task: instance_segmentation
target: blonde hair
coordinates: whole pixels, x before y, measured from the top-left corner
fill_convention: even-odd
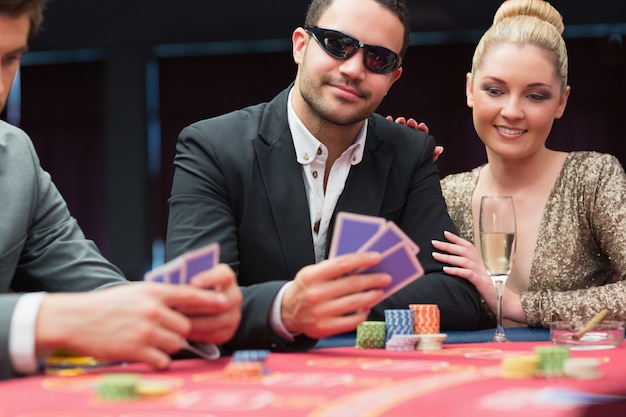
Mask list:
[[[545,50],[551,58],[557,75],[561,82],[561,91],[564,92],[567,86],[568,68],[568,59],[566,46],[562,35],[564,28],[563,19],[560,13],[548,2],[541,0],[506,0],[496,11],[492,25],[481,38],[475,50],[472,62],[471,76],[472,80],[476,70],[480,68],[485,57],[493,47],[505,43],[512,43],[518,45],[530,44]]]

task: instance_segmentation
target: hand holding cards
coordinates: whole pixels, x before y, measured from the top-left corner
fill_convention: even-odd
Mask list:
[[[382,272],[389,273],[392,277],[392,282],[386,287],[383,295],[379,301],[381,301],[423,275],[424,271],[416,256],[419,250],[418,246],[393,222],[377,217],[341,212],[337,216],[329,253],[329,258],[348,253],[371,251],[381,253],[383,258],[379,264],[360,272]]]
[[[192,277],[198,273],[211,269],[219,263],[219,243],[213,243],[199,249],[184,254],[148,272],[144,276],[144,281],[156,282],[173,284],[177,285],[188,284]],[[201,357],[208,359],[218,359],[220,356],[220,351],[216,344],[208,343],[202,344],[201,347],[194,347],[185,341],[181,349],[190,351]]]

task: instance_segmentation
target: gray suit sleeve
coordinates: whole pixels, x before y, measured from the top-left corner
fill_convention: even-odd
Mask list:
[[[119,270],[103,257],[93,242],[87,239],[75,220],[71,215],[63,198],[53,183],[49,174],[42,169],[31,141],[23,131],[0,121],[0,194],[3,200],[3,207],[0,213],[0,293],[15,292],[0,297],[0,378],[10,377],[10,363],[8,355],[8,336],[12,313],[20,293],[33,291],[64,292],[84,291],[107,287],[128,282]]]
[[[16,294],[2,294],[0,297],[0,380],[8,379],[15,376],[12,369],[9,352],[9,333],[12,314],[20,295]]]

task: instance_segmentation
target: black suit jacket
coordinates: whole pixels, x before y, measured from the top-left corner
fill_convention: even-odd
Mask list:
[[[166,259],[171,259],[187,251],[217,241],[221,247],[221,261],[230,264],[238,274],[238,281],[244,293],[243,320],[233,340],[225,346],[231,348],[269,348],[275,350],[309,349],[316,341],[301,336],[295,344],[286,344],[268,328],[268,316],[271,304],[280,287],[304,266],[315,262],[308,203],[300,165],[297,161],[287,117],[288,88],[271,101],[193,124],[182,131],[178,140],[166,246]],[[409,303],[437,303],[441,311],[441,328],[445,330],[478,328],[479,296],[474,287],[466,281],[443,274],[441,265],[432,258],[432,239],[443,239],[443,230],[456,231],[442,196],[437,168],[432,161],[434,137],[386,120],[380,114],[369,117],[366,143],[362,162],[352,167],[335,210],[383,217],[393,221],[420,246],[419,259],[425,270],[425,275],[380,303],[372,312],[370,319],[384,320],[384,308],[408,308]]]

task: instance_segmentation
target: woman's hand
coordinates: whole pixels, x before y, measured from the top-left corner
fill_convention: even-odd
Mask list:
[[[421,122],[418,123],[415,119],[411,118],[407,119],[404,117],[399,117],[395,119],[395,123],[399,124],[404,125],[413,129],[422,131],[429,134],[429,128],[425,123]],[[442,154],[444,150],[443,146],[437,145],[433,152],[433,162],[436,162],[441,154]],[[387,116],[387,120],[394,121],[393,116]]]
[[[411,118],[407,119],[404,117],[399,117],[395,119],[396,124],[397,123],[418,130],[420,130],[426,133],[430,133],[428,127],[425,123],[421,122],[418,123],[415,119]],[[394,121],[393,117],[389,115],[388,117],[387,115],[387,120]]]
[[[497,306],[495,286],[483,263],[480,253],[472,243],[450,232],[445,231],[444,236],[449,242],[433,240],[432,243],[436,250],[448,253],[433,252],[433,258],[442,263],[452,265],[443,267],[445,273],[469,280],[477,289],[491,311],[497,315]],[[512,291],[505,287],[503,299],[503,317],[519,322],[525,322],[526,318],[522,308],[519,294]]]

